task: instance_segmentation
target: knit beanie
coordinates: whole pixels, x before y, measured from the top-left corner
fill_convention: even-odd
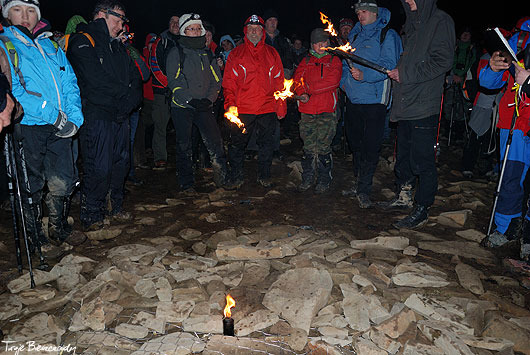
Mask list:
[[[279,16],[277,12],[275,10],[271,9],[266,9],[263,16],[263,20],[266,22],[269,18],[275,18],[279,20]]]
[[[180,35],[185,36],[186,36],[185,31],[186,28],[191,25],[196,24],[200,24],[201,26],[201,32],[200,36],[204,36],[206,32],[203,25],[201,20],[200,15],[192,13],[188,14],[185,14],[180,17],[179,22],[179,26],[180,30],[179,31]]]
[[[83,23],[85,23],[86,25],[87,22],[82,16],[78,15],[74,15],[68,20],[65,32],[65,34],[68,34],[75,33],[77,28],[78,24]]]
[[[377,15],[378,11],[378,6],[376,1],[374,0],[359,0],[354,6],[355,12],[362,10],[370,11],[376,13]]]
[[[311,44],[313,44],[326,41],[329,39],[329,33],[324,30],[325,29],[319,28],[317,28],[312,31],[310,36]]]
[[[38,0],[2,0],[2,14],[5,19],[9,18],[8,17],[8,13],[10,8],[14,6],[19,6],[21,5],[34,7],[37,13],[38,18],[39,22],[41,18],[40,5]]]
[[[355,24],[354,23],[352,19],[348,18],[342,18],[339,23],[339,29],[343,27],[344,26],[351,26],[349,27],[353,28]]]

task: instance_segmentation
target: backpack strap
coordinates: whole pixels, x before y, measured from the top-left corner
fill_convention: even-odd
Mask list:
[[[12,42],[8,37],[4,35],[0,35],[0,39],[4,44],[7,50],[7,53],[13,66],[16,75],[17,75],[22,86],[27,93],[39,97],[43,96],[39,93],[27,90],[26,85],[24,78],[20,69],[19,57],[15,47]]]
[[[149,64],[152,73],[156,80],[166,89],[168,82],[167,76],[163,72],[158,62],[157,53],[157,49],[160,44],[162,40],[162,37],[158,37],[153,44],[149,56]],[[163,47],[165,45],[163,41],[162,43]]]
[[[72,33],[74,34],[83,34],[89,41],[91,43],[92,47],[95,47],[95,42],[92,36],[89,34],[83,31]],[[70,38],[72,34],[68,34],[64,36],[64,52],[66,53],[68,49],[69,43]]]
[[[386,35],[390,28],[389,29],[388,25],[384,27],[383,28],[380,33],[380,39],[379,41],[381,45],[384,41],[386,37]],[[355,41],[358,35],[358,33],[356,33],[353,38],[353,42]]]

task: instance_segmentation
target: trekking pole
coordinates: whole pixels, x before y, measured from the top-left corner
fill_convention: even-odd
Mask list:
[[[512,141],[513,133],[517,117],[517,107],[515,107],[513,115],[511,125],[507,140],[505,152],[503,158],[502,166],[500,171],[499,180],[495,193],[495,197],[491,215],[490,218],[488,227],[487,236],[488,238],[490,235],[492,226],[494,219],[497,204],[502,184],[504,174],[508,156],[510,149]]]
[[[455,84],[453,84],[453,99],[451,105],[450,123],[449,127],[448,138],[448,147],[449,147],[451,143],[451,139],[452,129],[454,117],[454,109],[456,97],[456,91],[457,89]]]
[[[6,164],[6,168],[8,180],[8,186],[13,223],[13,228],[15,244],[18,271],[21,275],[23,269],[22,265],[22,261],[20,240],[17,220],[16,209],[15,195],[14,188],[15,188],[13,175],[12,172],[12,162],[10,158],[9,149],[9,138],[7,132],[4,137],[4,153]]]
[[[35,235],[32,236],[32,240],[37,250],[40,262],[38,269],[45,270],[48,268],[48,264],[46,262],[41,249],[41,242],[38,237],[37,232],[37,222],[33,213],[34,207],[34,202],[31,196],[31,189],[27,169],[24,150],[23,145],[20,140],[18,143],[18,155],[20,159],[20,166],[23,176],[23,180],[25,191],[27,194],[27,199],[29,211],[30,219],[29,223],[31,223],[34,231],[35,231]],[[14,151],[15,143],[12,135],[11,144]],[[14,152],[13,153],[14,158]]]
[[[14,149],[14,140],[11,133],[6,133],[5,140],[5,147],[7,172],[10,182],[10,194],[12,197],[12,205],[14,221],[15,237],[15,241],[17,249],[17,261],[20,262],[19,267],[19,272],[22,272],[22,262],[20,250],[20,243],[17,225],[15,207],[15,190],[16,188],[17,206],[20,218],[20,222],[26,249],[26,254],[28,261],[28,266],[30,278],[30,287],[35,289],[35,284],[28,236],[25,217],[23,212],[23,208],[20,187],[20,183],[18,175]]]
[[[444,90],[442,90],[442,94],[440,110],[439,117],[437,132],[436,143],[434,147],[435,153],[435,162],[437,162],[438,156],[438,151],[440,146],[439,141],[440,128],[441,124],[442,114],[444,98]]]

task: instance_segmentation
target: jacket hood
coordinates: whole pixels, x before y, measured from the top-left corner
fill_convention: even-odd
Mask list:
[[[146,36],[145,41],[145,46],[148,46],[148,44],[155,41],[156,39],[156,34],[152,33],[150,33]]]
[[[219,44],[222,44],[223,41],[227,40],[231,42],[233,45],[235,49],[236,45],[234,41],[230,35],[225,35],[221,37],[219,41]]]
[[[257,48],[262,46],[265,44],[265,40],[267,35],[261,17],[258,17],[260,24],[262,27],[262,35],[261,39],[257,44],[255,47],[254,44],[248,40],[247,35],[247,23],[250,24],[258,24],[256,23],[249,23],[250,19],[256,15],[252,15],[245,23],[245,25],[243,29],[244,35],[244,41],[246,45]]]
[[[437,9],[436,4],[437,0],[415,0],[417,7],[417,11],[411,11],[409,5],[404,1],[406,0],[401,0],[403,6],[406,14],[405,31],[409,30],[414,27],[417,27],[426,22],[430,19],[433,14]]]
[[[100,39],[104,38],[108,41],[112,40],[111,39],[110,34],[104,18],[100,18],[95,20],[94,20],[87,24],[83,23],[78,24],[77,31],[87,32],[100,38]]]
[[[518,27],[520,30],[530,32],[530,17],[525,17],[520,25],[518,22]]]
[[[378,7],[378,15],[376,21],[370,24],[364,26],[359,22],[356,23],[349,36],[353,34],[359,33],[362,29],[369,30],[379,30],[387,26],[390,21],[391,16],[391,12],[387,9],[383,7]]]
[[[86,24],[87,22],[82,16],[78,15],[73,15],[68,21],[66,27],[65,34],[70,34],[76,32],[77,25],[81,23],[85,23]]]

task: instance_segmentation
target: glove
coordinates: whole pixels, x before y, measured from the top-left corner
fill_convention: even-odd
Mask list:
[[[63,112],[59,110],[59,113],[57,117],[55,123],[54,121],[53,126],[59,130],[59,131],[63,129],[65,125],[68,121],[68,119],[67,115]]]
[[[204,98],[200,100],[200,103],[198,108],[197,106],[198,111],[208,111],[210,108],[212,104],[212,103],[209,99],[205,98]]]
[[[197,109],[199,108],[201,104],[201,100],[197,99],[193,99],[189,101],[188,104],[194,108]]]
[[[73,136],[77,133],[78,129],[76,125],[69,121],[67,121],[63,128],[54,134],[58,137],[63,138],[69,138]]]

